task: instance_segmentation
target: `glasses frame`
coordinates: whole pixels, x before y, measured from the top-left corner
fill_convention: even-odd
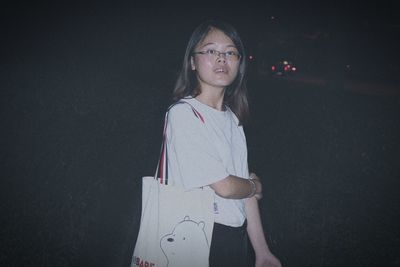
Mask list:
[[[210,57],[214,57],[215,59],[220,58],[221,54],[223,54],[225,58],[226,59],[233,62],[237,62],[240,61],[241,57],[242,57],[240,53],[233,51],[221,52],[217,50],[213,49],[206,49],[208,50],[200,51],[196,51],[192,52],[192,55],[201,54],[201,55],[205,55]],[[237,59],[233,59],[236,57],[231,57],[227,54],[230,53],[233,52],[236,54],[237,54]],[[210,51],[214,51],[215,53],[216,54],[211,54]]]

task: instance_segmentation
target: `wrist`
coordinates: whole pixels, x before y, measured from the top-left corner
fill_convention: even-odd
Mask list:
[[[256,182],[252,179],[250,179],[252,178],[248,179],[248,181],[250,184],[251,190],[249,194],[246,198],[250,198],[254,196],[256,193],[257,189]]]
[[[254,248],[254,252],[257,257],[262,257],[267,256],[271,254],[272,254],[270,250],[269,249],[268,245],[264,244],[266,245],[256,248]]]

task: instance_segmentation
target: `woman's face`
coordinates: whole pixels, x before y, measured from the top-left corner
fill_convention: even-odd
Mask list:
[[[234,54],[238,54],[238,50],[231,39],[221,31],[217,29],[212,29],[207,35],[202,42],[198,43],[194,51],[195,52],[191,58],[191,67],[194,72],[195,70],[199,82],[201,91],[208,88],[214,88],[223,89],[231,84],[235,79],[238,73],[240,62],[240,56],[235,58]],[[225,53],[229,51],[229,55]],[[197,52],[203,52],[201,53],[195,53]]]

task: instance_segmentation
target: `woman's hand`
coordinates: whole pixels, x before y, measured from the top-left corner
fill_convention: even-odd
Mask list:
[[[258,256],[256,255],[255,267],[282,267],[281,263],[280,262],[270,251],[267,252],[261,256]]]
[[[256,192],[254,196],[257,200],[260,200],[262,197],[262,185],[260,180],[258,176],[254,173],[250,173],[249,178],[251,179],[255,182],[256,186]]]

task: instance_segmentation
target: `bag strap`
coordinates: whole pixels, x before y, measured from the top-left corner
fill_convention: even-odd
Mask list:
[[[167,110],[164,121],[163,134],[162,144],[161,147],[160,154],[156,170],[154,177],[155,180],[157,180],[162,184],[168,185],[168,168],[167,149],[166,134],[168,119],[169,112],[172,107],[178,104],[188,104],[191,108],[196,118],[197,118],[203,123],[205,123],[204,117],[189,103],[185,101],[181,100],[179,100],[170,106]]]

